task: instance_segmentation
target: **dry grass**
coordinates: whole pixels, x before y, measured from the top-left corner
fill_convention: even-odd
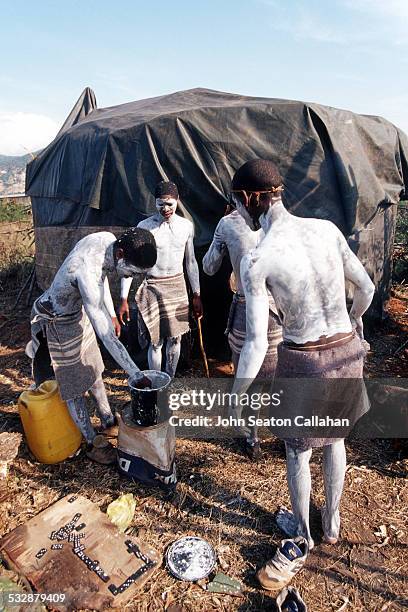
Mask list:
[[[114,470],[92,464],[83,457],[55,466],[40,465],[32,461],[24,444],[12,466],[7,488],[0,492],[0,530],[4,533],[25,522],[69,492],[80,493],[98,504],[102,510],[121,493],[132,492],[138,501],[132,526],[139,535],[163,553],[171,542],[183,535],[197,535],[208,539],[219,552],[219,569],[243,582],[245,594],[243,598],[209,594],[198,585],[177,581],[163,567],[128,606],[128,610],[156,612],[160,610],[207,611],[213,610],[244,611],[274,610],[274,599],[257,585],[254,572],[272,554],[282,535],[274,525],[273,515],[280,505],[289,505],[281,443],[276,438],[265,441],[263,461],[255,464],[243,457],[233,441],[177,440],[178,491],[171,500],[163,493],[123,479]],[[324,499],[320,465],[321,452],[314,452],[312,461],[313,493],[311,510],[312,528],[317,544],[304,569],[293,581],[312,612],[331,610],[375,611],[400,610],[407,606],[408,522],[407,462],[391,441],[353,441],[348,444],[348,467],[342,505],[342,530],[340,543],[335,548],[321,543],[321,529],[318,510]],[[17,396],[30,382],[29,361],[24,357],[23,348],[28,335],[28,312],[13,313],[13,324],[2,328],[0,395],[1,430],[21,431],[16,405]],[[395,321],[371,331],[370,340],[374,350],[367,369],[369,376],[403,372],[407,364],[406,352],[393,355],[407,333],[406,302],[403,296],[394,299]],[[122,373],[111,369],[105,373],[113,404],[119,407],[128,399]],[[386,529],[386,537],[374,535],[382,524]]]

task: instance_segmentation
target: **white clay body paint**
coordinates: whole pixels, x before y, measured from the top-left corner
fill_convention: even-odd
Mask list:
[[[206,274],[213,275],[220,269],[224,257],[228,252],[236,281],[238,293],[244,295],[240,272],[240,265],[243,256],[248,253],[257,246],[264,236],[263,230],[253,231],[249,228],[243,217],[236,210],[221,219],[218,224],[215,230],[212,242],[208,250],[203,259],[203,269]]]
[[[148,270],[148,276],[159,277],[164,277],[173,276],[177,274],[183,273],[183,263],[185,259],[187,273],[193,293],[199,293],[200,289],[199,280],[199,271],[194,252],[194,247],[193,243],[194,235],[194,231],[193,224],[187,219],[181,217],[173,213],[168,221],[159,213],[156,214],[140,222],[137,227],[148,230],[152,233],[155,239],[157,250],[157,260],[155,265]],[[132,279],[126,279],[121,281],[121,298],[127,298],[132,281]]]
[[[111,232],[98,232],[89,235],[79,241],[67,257],[56,274],[50,288],[43,293],[40,300],[47,310],[57,316],[69,315],[80,310],[83,306],[96,333],[114,359],[131,377],[141,378],[140,370],[134,363],[123,345],[116,337],[111,318],[115,315],[106,276],[108,272],[116,271],[113,254],[113,245],[117,238]],[[123,266],[127,275],[132,267]]]
[[[157,253],[156,264],[146,272],[148,276],[157,277],[167,277],[184,273],[183,262],[185,261],[187,274],[193,293],[200,294],[199,271],[194,251],[194,227],[190,221],[175,214],[177,203],[175,199],[162,199],[156,198],[157,213],[139,223],[137,227],[150,231],[153,235],[156,243]],[[173,378],[175,374],[180,354],[181,344],[181,336],[166,341],[166,371]],[[160,370],[162,355],[163,339],[156,345],[149,344],[148,359],[150,368]],[[121,299],[127,299],[133,278],[127,278],[121,280]]]
[[[247,303],[247,333],[237,372],[237,379],[253,379],[258,372],[264,358],[267,346],[268,312],[267,288],[272,293],[283,328],[283,339],[302,344],[339,333],[348,332],[355,328],[362,338],[362,325],[361,318],[371,302],[374,291],[374,286],[360,261],[349,247],[343,235],[331,221],[296,217],[286,210],[281,200],[277,200],[259,220],[266,236],[256,249],[242,259],[241,276]],[[346,308],[345,291],[345,278],[355,285],[354,302],[349,316]]]

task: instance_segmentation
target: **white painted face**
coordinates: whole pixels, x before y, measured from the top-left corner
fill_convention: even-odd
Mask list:
[[[175,213],[177,206],[177,200],[170,196],[168,197],[156,198],[155,202],[156,204],[156,208],[160,215],[167,221],[169,221]]]
[[[121,257],[115,264],[117,274],[121,278],[127,278],[135,276],[137,274],[145,273],[146,270],[130,263],[126,261]]]

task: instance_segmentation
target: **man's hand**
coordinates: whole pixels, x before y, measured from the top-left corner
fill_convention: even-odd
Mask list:
[[[112,317],[112,321],[115,333],[116,336],[119,337],[121,333],[121,326],[117,317]]]
[[[193,295],[193,306],[192,304],[193,310],[193,314],[196,319],[198,319],[203,316],[203,309],[201,300],[200,295],[194,294]]]
[[[128,301],[126,298],[122,298],[120,307],[119,312],[119,319],[122,324],[125,325],[130,321],[130,313],[129,308]]]

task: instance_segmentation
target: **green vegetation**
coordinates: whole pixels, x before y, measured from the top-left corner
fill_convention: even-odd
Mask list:
[[[0,223],[14,222],[19,221],[30,221],[31,217],[31,206],[28,198],[0,198]]]
[[[395,241],[396,243],[408,246],[408,201],[404,201],[400,203],[398,209],[396,226]]]

